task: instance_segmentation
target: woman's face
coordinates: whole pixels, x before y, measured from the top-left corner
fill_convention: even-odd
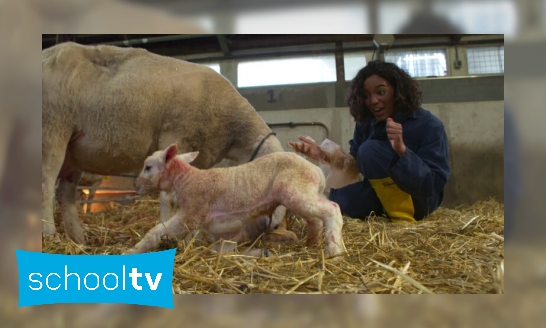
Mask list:
[[[384,121],[395,113],[394,101],[394,90],[388,81],[377,75],[372,75],[364,81],[365,104],[375,118],[379,121]]]

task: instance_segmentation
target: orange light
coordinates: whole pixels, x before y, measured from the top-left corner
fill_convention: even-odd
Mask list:
[[[97,190],[95,193],[95,195],[101,195],[99,194],[106,195],[113,195],[111,196],[120,195],[131,195],[137,193],[133,190],[118,190],[112,191],[114,190]]]

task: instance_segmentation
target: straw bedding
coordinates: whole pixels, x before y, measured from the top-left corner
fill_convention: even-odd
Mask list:
[[[177,247],[173,280],[174,291],[178,294],[351,294],[359,293],[374,294],[407,294],[436,293],[445,294],[504,293],[504,206],[494,200],[487,200],[468,206],[451,209],[441,208],[414,227],[390,223],[387,218],[372,216],[366,221],[344,217],[343,238],[347,253],[341,258],[333,259],[324,257],[324,241],[317,247],[305,247],[306,225],[301,218],[289,216],[289,228],[299,236],[299,242],[293,245],[272,244],[261,238],[252,244],[239,245],[236,252],[219,255],[211,250],[211,246],[194,238],[186,242],[183,238],[177,241],[165,238],[158,250]],[[129,206],[118,205],[101,213],[79,214],[87,234],[88,246],[76,245],[65,235],[59,212],[54,213],[59,233],[54,239],[43,239],[42,252],[65,254],[119,254],[136,244],[146,232],[158,223],[159,213],[159,201],[149,198],[144,198]],[[270,249],[270,257],[248,257],[240,253],[249,247]]]

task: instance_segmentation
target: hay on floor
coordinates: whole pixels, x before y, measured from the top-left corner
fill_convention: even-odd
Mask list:
[[[235,252],[220,255],[212,251],[211,246],[193,239],[187,242],[183,239],[176,241],[168,240],[158,249],[178,248],[175,260],[173,287],[176,294],[323,294],[352,293],[403,294],[438,293],[458,294],[479,293],[504,293],[504,205],[493,200],[478,202],[474,205],[452,209],[441,208],[416,226],[405,226],[392,223],[381,217],[372,217],[366,221],[344,217],[343,238],[348,253],[338,260],[324,257],[324,242],[318,247],[305,247],[306,225],[302,219],[292,216],[289,221],[289,228],[301,239],[294,245],[276,245],[259,240],[252,244],[239,245]],[[133,206],[117,206],[113,209],[98,213],[80,214],[88,241],[88,246],[77,245],[65,235],[59,213],[55,214],[58,232],[57,238],[43,240],[43,252],[65,254],[120,254],[137,243],[147,231],[158,223],[159,213],[159,201],[147,198],[137,201]],[[268,248],[272,253],[270,257],[251,257],[240,254],[249,247]]]

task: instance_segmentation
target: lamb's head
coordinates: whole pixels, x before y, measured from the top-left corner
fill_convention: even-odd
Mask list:
[[[171,191],[173,188],[173,183],[178,174],[194,160],[198,156],[199,152],[194,152],[183,154],[177,156],[178,149],[176,144],[172,144],[164,150],[160,150],[155,152],[145,160],[143,169],[135,181],[135,186],[136,192],[140,195],[145,195],[156,192],[163,191]]]

